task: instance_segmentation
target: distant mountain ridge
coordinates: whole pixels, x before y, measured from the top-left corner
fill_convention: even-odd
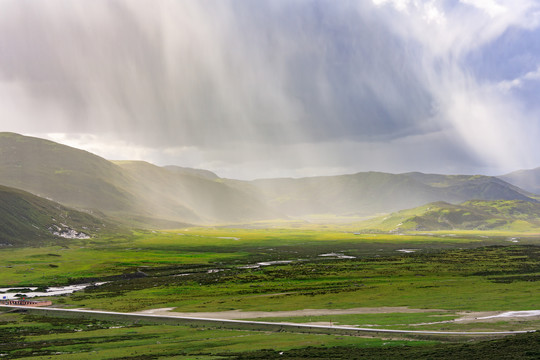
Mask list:
[[[395,174],[369,172],[347,175],[290,179],[269,179],[250,181],[223,179],[210,171],[172,166],[161,167],[142,161],[109,161],[90,153],[46,140],[9,133],[0,133],[0,184],[21,189],[77,209],[96,209],[110,216],[139,224],[160,227],[176,227],[185,224],[228,224],[320,214],[351,215],[370,215],[393,212],[437,201],[444,201],[455,204],[474,199],[485,200],[515,200],[535,202],[534,195],[493,176],[445,175],[415,173]]]
[[[175,167],[161,167],[142,161],[117,161],[116,163],[134,181],[131,188],[153,213],[166,215],[168,219],[183,219],[187,221],[197,223],[234,222],[273,218],[278,215],[255,197],[240,189],[230,186],[218,177],[214,179],[211,172]]]
[[[540,195],[540,167],[528,170],[520,170],[504,175],[498,177],[505,181],[535,194]]]
[[[244,221],[279,217],[255,198],[213,177],[211,172],[177,167],[162,168],[142,161],[123,161],[115,163],[104,159],[96,155],[50,141],[11,133],[0,133],[0,184],[24,190],[77,209],[97,209],[109,215],[122,219],[134,219],[138,224],[189,223],[216,223]]]
[[[210,180],[214,180],[219,179],[218,175],[208,170],[198,169],[185,167],[175,166],[170,165],[168,166],[164,166],[163,168],[168,170],[174,173],[181,174],[196,176]]]
[[[257,180],[249,183],[260,191],[265,200],[281,211],[291,215],[300,216],[314,214],[371,215],[377,213],[385,213],[418,206],[435,201],[443,201],[458,203],[471,199],[488,200],[513,200],[536,201],[525,191],[494,177],[477,175],[445,175],[414,173],[393,174],[374,172],[367,172],[349,175],[293,179],[277,179]]]

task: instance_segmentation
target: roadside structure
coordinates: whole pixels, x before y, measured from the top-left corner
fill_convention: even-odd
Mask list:
[[[47,306],[51,306],[53,302],[49,301],[44,301],[24,300],[17,300],[11,299],[9,300],[0,300],[0,305],[24,306],[33,307]]]

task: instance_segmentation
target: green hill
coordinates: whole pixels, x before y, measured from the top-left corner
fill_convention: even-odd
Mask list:
[[[540,195],[540,167],[528,170],[520,170],[498,177],[507,182],[524,189],[535,194]]]
[[[175,167],[162,168],[145,162],[111,162],[88,152],[76,149],[45,140],[11,133],[0,133],[0,184],[21,189],[77,209],[96,209],[127,223],[160,227],[172,227],[185,226],[187,222],[197,224],[248,221],[276,217],[275,212],[270,211],[266,206],[242,190],[231,187],[209,171]]]
[[[162,168],[166,169],[171,172],[178,174],[189,175],[198,177],[203,178],[209,180],[215,180],[220,179],[218,175],[212,172],[207,170],[190,168],[177,166],[165,166]]]
[[[172,220],[181,219],[197,223],[224,223],[239,222],[273,218],[278,217],[277,213],[270,210],[268,206],[244,190],[232,186],[218,178],[213,177],[211,172],[175,167],[161,167],[142,161],[115,161],[134,181],[132,191],[138,195],[140,200],[147,204],[146,208],[163,218]]]
[[[0,247],[24,245],[34,246],[56,242],[60,239],[87,238],[99,233],[111,230],[118,230],[117,226],[86,213],[67,208],[57,203],[44,199],[23,191],[7,187],[0,186]]]
[[[359,224],[359,228],[366,230],[389,231],[393,232],[414,231],[459,230],[504,230],[527,231],[540,229],[540,203],[520,200],[496,200],[492,201],[480,200],[474,200],[455,205],[444,202],[437,202],[411,209],[401,211],[385,216],[375,218]]]
[[[442,201],[457,203],[472,199],[491,200],[519,200],[532,201],[532,195],[523,190],[494,177],[487,176],[451,175],[442,175],[415,173],[393,174],[374,172],[366,172],[350,175],[289,179],[275,179],[257,180],[250,183],[268,203],[287,215],[300,216],[312,214],[371,215],[378,213],[385,213],[418,206],[435,201]]]
[[[0,133],[0,184],[29,192],[79,210],[97,210],[131,225],[159,227],[180,227],[189,224],[224,224],[313,215],[362,216],[398,211],[436,201],[459,203],[472,199],[489,200],[519,200],[532,201],[533,195],[496,177],[482,176],[424,174],[420,173],[395,174],[368,172],[348,175],[291,179],[272,179],[245,181],[222,179],[210,171],[173,166],[161,167],[140,161],[109,161],[90,153],[45,140],[11,133]]]
[[[415,172],[402,174],[409,177],[440,191],[448,199],[442,198],[440,200],[455,202],[459,202],[469,199],[492,200],[531,200],[535,195],[496,177],[479,175],[450,175],[426,174]]]
[[[134,208],[137,203],[136,195],[127,191],[132,181],[119,167],[110,162],[91,153],[66,146],[51,141],[9,133],[0,133],[0,184],[24,190],[32,193],[72,207],[114,212],[128,211]]]

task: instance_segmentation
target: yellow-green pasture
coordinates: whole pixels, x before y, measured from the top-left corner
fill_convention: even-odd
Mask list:
[[[229,262],[233,259],[248,261],[248,256],[256,254],[270,258],[280,258],[292,254],[279,254],[279,248],[291,248],[300,255],[315,255],[319,251],[325,251],[331,249],[341,250],[353,247],[359,248],[366,247],[370,251],[373,244],[384,244],[396,246],[429,244],[455,246],[460,243],[467,244],[481,243],[486,240],[478,237],[437,237],[421,235],[406,235],[375,234],[355,235],[351,232],[278,229],[262,230],[190,228],[171,231],[147,232],[135,232],[132,236],[109,237],[86,240],[69,240],[62,246],[11,248],[0,249],[0,286],[60,285],[83,278],[97,278],[129,272],[141,266],[157,267],[172,264],[204,264],[222,262]]]

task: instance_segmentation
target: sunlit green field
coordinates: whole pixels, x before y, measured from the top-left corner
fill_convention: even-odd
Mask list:
[[[130,237],[73,241],[64,247],[5,249],[0,251],[1,258],[0,287],[58,285],[91,281],[112,281],[100,287],[58,301],[109,310],[128,311],[159,307],[180,307],[182,311],[261,310],[294,310],[306,308],[341,308],[383,306],[410,306],[436,309],[491,310],[525,310],[537,304],[539,266],[537,238],[519,236],[519,243],[509,242],[517,237],[471,234],[405,235],[371,234],[356,235],[352,233],[332,231],[290,230],[201,229],[137,233]],[[249,269],[243,267],[263,261],[293,261],[289,263]],[[103,297],[129,300],[121,303],[102,301]],[[345,259],[320,255],[344,255]],[[148,276],[140,277],[141,272]]]
[[[537,280],[540,272],[538,261],[538,248],[514,247],[510,248],[485,248],[462,250],[451,250],[441,254],[424,254],[361,259],[326,259],[263,267],[256,269],[240,269],[233,267],[225,267],[218,272],[197,272],[184,276],[171,276],[173,273],[185,273],[185,268],[169,268],[145,278],[116,281],[83,293],[75,294],[64,302],[80,306],[120,311],[132,311],[158,307],[178,307],[180,311],[221,311],[238,309],[255,311],[298,310],[307,308],[324,309],[388,306],[406,306],[418,308],[463,310],[524,310],[537,308],[540,286]],[[128,301],[103,303],[103,297]]]
[[[104,281],[108,283],[66,296],[51,297],[56,306],[91,308],[125,312],[171,307],[180,312],[255,311],[288,311],[308,309],[334,309],[404,307],[425,310],[418,313],[393,312],[368,314],[268,317],[257,319],[262,321],[311,322],[399,329],[418,329],[479,331],[537,329],[539,321],[510,321],[465,323],[451,322],[467,311],[537,310],[540,302],[540,240],[533,234],[466,232],[398,235],[384,234],[357,234],[338,230],[192,228],[172,231],[136,232],[129,236],[67,241],[64,246],[0,249],[0,287],[60,285]],[[402,343],[325,335],[273,334],[226,330],[196,330],[180,326],[150,325],[109,329],[110,325],[94,325],[76,329],[60,320],[57,327],[51,330],[44,319],[4,314],[0,328],[25,334],[21,327],[41,328],[20,338],[14,343],[30,342],[37,344],[35,354],[16,346],[0,352],[19,357],[44,358],[54,350],[62,358],[148,358],[152,354],[160,358],[211,358],[228,351],[241,353],[250,350],[304,348],[308,346],[383,346]]]
[[[136,270],[140,266],[157,267],[171,265],[248,263],[252,261],[262,261],[286,259],[291,260],[301,257],[315,258],[319,255],[328,252],[342,251],[349,255],[361,257],[381,255],[396,255],[401,248],[417,248],[426,251],[435,251],[459,247],[476,247],[484,245],[501,244],[506,245],[513,235],[496,233],[490,234],[476,232],[429,235],[354,234],[350,232],[334,231],[277,229],[263,230],[194,228],[165,232],[139,232],[129,236],[116,237],[112,236],[88,240],[66,240],[64,246],[0,249],[0,286],[58,285],[65,284],[86,278],[97,278],[121,274]],[[522,236],[519,242],[535,244],[540,242],[536,236]]]

